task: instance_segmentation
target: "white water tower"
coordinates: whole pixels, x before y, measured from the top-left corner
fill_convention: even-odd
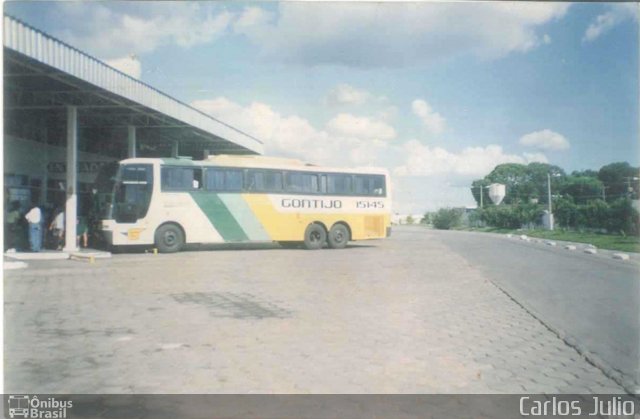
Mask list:
[[[489,186],[489,196],[492,201],[495,205],[499,205],[505,197],[506,192],[506,188],[504,184],[494,183]]]

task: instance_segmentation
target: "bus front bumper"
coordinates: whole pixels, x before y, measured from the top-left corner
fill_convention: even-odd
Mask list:
[[[154,240],[153,235],[153,230],[149,229],[145,224],[117,224],[111,220],[103,220],[102,225],[101,232],[106,242],[110,245],[116,246],[125,245],[148,245],[153,244]]]

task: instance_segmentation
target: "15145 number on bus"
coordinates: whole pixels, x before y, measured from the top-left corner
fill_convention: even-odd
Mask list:
[[[356,204],[356,208],[359,209],[383,209],[384,207],[384,202],[382,201],[357,201]]]

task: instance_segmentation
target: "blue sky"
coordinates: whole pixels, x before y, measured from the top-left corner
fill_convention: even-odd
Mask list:
[[[174,96],[264,140],[268,154],[294,157],[315,163],[342,166],[384,166],[394,175],[396,212],[417,214],[440,207],[475,205],[467,186],[499,163],[541,161],[559,165],[566,170],[593,169],[614,161],[627,161],[638,166],[638,8],[634,3],[432,3],[426,2],[390,3],[258,2],[254,3],[196,2],[6,2],[4,11],[57,37]]]

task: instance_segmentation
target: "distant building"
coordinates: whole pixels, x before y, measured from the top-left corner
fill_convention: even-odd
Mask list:
[[[425,216],[422,214],[392,214],[392,223],[397,225],[416,224],[420,224]],[[407,222],[411,220],[413,222]]]

